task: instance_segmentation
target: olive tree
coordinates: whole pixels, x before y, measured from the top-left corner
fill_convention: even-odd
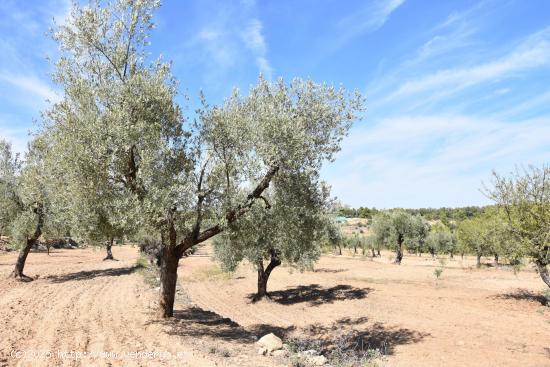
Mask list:
[[[495,256],[495,261],[498,266],[498,256],[501,246],[501,242],[505,240],[503,230],[502,223],[496,211],[489,211],[477,217],[465,220],[460,223],[458,227],[458,239],[462,247],[468,251],[473,252],[476,256],[476,266],[481,268],[481,256]]]
[[[55,201],[54,191],[58,190],[56,186],[57,183],[48,168],[46,158],[50,147],[43,136],[37,136],[30,143],[20,174],[17,178],[17,186],[13,194],[13,199],[16,203],[17,210],[13,213],[14,217],[11,226],[12,241],[20,251],[13,271],[10,276],[27,280],[33,280],[23,274],[27,257],[32,247],[38,243],[39,238],[43,235],[47,236],[56,232],[59,228],[60,218],[62,214],[62,209]]]
[[[513,237],[517,246],[512,247],[519,257],[525,253],[534,263],[542,280],[550,288],[550,275],[547,267],[550,262],[550,167],[545,165],[540,168],[530,167],[522,171],[518,170],[508,176],[502,176],[494,172],[494,178],[493,187],[487,190],[487,194],[504,211],[508,227],[508,236]]]
[[[19,209],[19,203],[17,194],[18,184],[17,184],[19,172],[21,167],[21,162],[19,159],[19,155],[13,153],[11,144],[5,140],[0,139],[0,238],[7,234],[13,220],[16,216]]]
[[[422,245],[425,240],[427,232],[427,225],[423,219],[419,216],[414,216],[403,210],[394,210],[387,212],[383,212],[374,217],[371,228],[373,241],[387,248],[394,249],[396,253],[395,263],[400,265],[403,257],[403,250],[404,246],[415,248]]]
[[[336,254],[336,248],[338,251],[338,255],[342,255],[342,247],[345,246],[345,238],[343,232],[342,234],[341,225],[334,220],[335,219],[331,219],[327,221],[326,233],[327,235],[327,241],[330,246],[334,249],[334,253]]]
[[[447,226],[442,223],[436,223],[431,227],[426,239],[426,247],[433,258],[437,253],[449,253],[452,259],[456,250],[457,239],[455,235]]]
[[[311,267],[321,254],[321,245],[325,236],[328,190],[318,182],[317,174],[296,172],[287,176],[281,175],[274,178],[271,185],[264,193],[265,200],[252,206],[247,214],[234,224],[229,227],[227,231],[214,240],[214,254],[224,270],[233,271],[242,260],[247,259],[257,269],[257,290],[254,302],[268,296],[267,283],[272,271],[278,266],[285,264],[302,270]],[[267,260],[267,266],[263,265]]]
[[[59,165],[65,172],[76,171],[70,177],[72,186],[87,192],[88,181],[94,177],[101,177],[98,187],[114,193],[113,208],[119,212],[114,216],[124,229],[128,226],[148,228],[150,233],[157,233],[162,246],[160,266],[160,314],[164,317],[172,316],[179,260],[187,250],[221,233],[241,219],[259,202],[264,202],[264,194],[274,179],[288,177],[298,173],[318,172],[324,162],[331,160],[362,106],[360,95],[350,95],[345,90],[298,79],[287,84],[282,80],[273,83],[262,79],[244,96],[237,90],[220,106],[209,106],[204,99],[195,121],[188,123],[183,119],[180,107],[175,103],[177,84],[170,71],[170,65],[159,60],[147,63],[148,34],[153,27],[152,16],[159,3],[151,0],[136,1],[116,0],[103,7],[99,1],[83,8],[75,4],[67,22],[56,30],[54,37],[59,43],[61,55],[56,64],[55,80],[64,90],[63,99],[47,112],[49,122],[45,128],[57,146]]]

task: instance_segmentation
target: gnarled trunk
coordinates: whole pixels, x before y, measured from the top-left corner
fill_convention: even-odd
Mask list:
[[[114,258],[112,252],[112,248],[114,240],[112,237],[108,243],[107,243],[106,247],[106,251],[107,255],[106,256],[103,260],[114,260]]]
[[[159,316],[166,318],[172,317],[176,291],[177,277],[177,272],[179,261],[183,253],[181,249],[177,245],[177,233],[172,222],[169,229],[169,242],[167,245],[163,237],[162,243],[160,271],[160,291]]]
[[[25,276],[23,272],[27,257],[30,250],[34,245],[35,241],[28,239],[25,246],[19,253],[15,267],[12,273],[11,272],[11,277],[25,279],[32,279],[29,277]]]
[[[494,266],[497,267],[499,266],[499,256],[498,254],[494,254]]]
[[[374,258],[376,256],[374,248],[371,249],[371,254],[372,256],[370,257]]]
[[[265,297],[269,297],[267,291],[267,283],[270,275],[274,268],[282,264],[277,254],[274,250],[271,250],[270,253],[271,258],[270,262],[266,268],[264,269],[263,261],[261,260],[257,263],[258,271],[257,293],[252,301],[256,302]]]
[[[403,246],[403,239],[401,235],[398,236],[398,241],[396,251],[396,258],[394,262],[395,264],[400,265],[403,257],[402,244]]]
[[[535,264],[537,266],[537,270],[541,278],[548,287],[550,288],[550,275],[547,266],[547,264],[536,259]]]
[[[400,265],[402,261],[403,256],[403,252],[402,252],[401,248],[398,247],[397,252],[396,250],[396,255],[395,264],[396,264]]]
[[[177,270],[180,257],[176,252],[174,247],[170,246],[164,246],[161,253],[160,274],[160,292],[159,315],[164,318],[173,317],[173,309],[175,298],[177,279]]]
[[[481,267],[481,255],[479,254],[477,254],[477,258],[476,267],[479,268]]]
[[[34,211],[38,217],[37,223],[35,231],[31,237],[27,239],[25,246],[20,252],[14,269],[10,276],[14,278],[26,279],[27,280],[32,280],[32,278],[25,276],[23,272],[27,257],[31,249],[37,242],[42,233],[42,228],[44,220],[43,212],[43,208],[41,204],[38,204],[36,209]]]

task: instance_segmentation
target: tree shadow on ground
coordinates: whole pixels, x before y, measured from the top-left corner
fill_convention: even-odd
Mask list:
[[[357,318],[344,318],[337,320],[330,325],[313,324],[303,329],[301,335],[292,341],[301,350],[316,349],[326,356],[335,356],[349,360],[359,361],[375,351],[383,355],[389,355],[394,354],[396,346],[407,344],[418,343],[431,334],[403,328],[388,327],[378,321],[369,325],[367,316]]]
[[[541,294],[536,293],[525,289],[517,289],[515,291],[498,295],[493,297],[494,298],[498,299],[511,300],[509,299],[516,300],[522,300],[534,302],[539,303],[544,306],[548,305],[548,299]]]
[[[87,280],[99,277],[128,275],[134,272],[139,268],[136,266],[130,266],[132,267],[114,268],[102,269],[70,273],[59,275],[51,275],[43,278],[50,281],[53,283],[61,283],[71,281],[76,281]]]
[[[291,344],[296,351],[314,349],[327,356],[336,353],[340,355],[359,356],[376,349],[382,354],[393,354],[395,346],[419,342],[430,334],[420,333],[406,328],[387,327],[380,323],[369,324],[369,320],[365,317],[353,318],[342,318],[327,326],[315,324],[299,329],[293,326],[283,327],[266,324],[261,324],[244,327],[232,320],[216,313],[195,306],[191,306],[186,309],[175,311],[173,319],[165,320],[161,319],[150,321],[152,323],[160,323],[167,326],[167,334],[194,338],[209,337],[217,340],[234,341],[246,344],[252,344],[259,338],[268,333],[273,333],[282,338],[283,342]]]
[[[365,298],[374,289],[370,288],[356,288],[349,285],[339,285],[328,288],[323,287],[317,284],[311,284],[288,289],[269,292],[269,296],[272,301],[284,305],[290,305],[307,302],[311,306],[318,306],[325,304],[333,303],[335,301],[339,301]],[[250,294],[246,297],[254,301],[255,294]]]
[[[258,324],[245,328],[229,318],[226,318],[214,312],[203,309],[199,307],[194,306],[181,310],[174,311],[174,319],[152,321],[166,324],[172,327],[167,332],[172,335],[195,337],[211,337],[217,339],[222,339],[228,341],[237,341],[243,343],[253,343],[260,337],[269,333],[273,333],[283,338],[290,332],[294,330],[294,326],[286,327],[282,327],[266,324]]]

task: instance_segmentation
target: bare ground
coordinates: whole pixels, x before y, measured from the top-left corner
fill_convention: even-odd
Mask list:
[[[406,256],[402,266],[389,264],[389,253],[374,261],[352,256],[324,256],[313,271],[302,273],[279,267],[273,272],[268,288],[274,300],[252,303],[250,299],[256,283],[255,274],[248,264],[230,276],[220,273],[204,248],[194,256],[182,260],[175,320],[165,321],[157,319],[154,314],[156,291],[144,283],[142,275],[133,269],[138,250],[130,247],[117,248],[113,250],[119,262],[102,262],[103,252],[91,250],[57,250],[50,256],[40,253],[30,253],[26,273],[40,278],[28,284],[4,279],[0,284],[0,365],[188,365],[265,366],[288,365],[289,360],[260,356],[255,353],[254,340],[271,330],[285,339],[296,337],[318,342],[322,348],[330,348],[334,338],[352,335],[360,338],[371,348],[379,348],[386,356],[376,361],[380,366],[550,366],[550,310],[539,295],[544,285],[533,271],[523,271],[516,275],[507,268],[474,269],[472,259],[447,261],[440,280],[436,281],[434,271],[441,264],[429,258]],[[92,352],[128,352],[132,351],[169,352],[171,357],[150,359],[91,356]],[[12,351],[52,351],[51,359],[14,359]],[[6,278],[15,260],[16,253],[0,255],[0,278]],[[56,353],[60,352],[87,352],[87,356],[76,360]]]
[[[185,342],[165,332],[166,326],[154,322],[153,306],[154,292],[143,283],[143,277],[133,270],[138,251],[133,248],[114,248],[115,255],[120,261],[102,261],[104,252],[89,249],[79,250],[56,250],[50,257],[43,253],[30,253],[26,270],[27,275],[33,277],[40,276],[37,280],[27,283],[11,280],[4,280],[11,270],[17,254],[13,253],[0,256],[0,365],[39,366],[120,366],[151,365],[206,366],[215,365],[197,355]],[[155,357],[124,355],[135,351],[164,353]],[[72,352],[87,352],[86,356],[65,354]],[[114,352],[120,355],[105,355],[101,352]],[[172,357],[168,357],[167,353],[172,353]]]

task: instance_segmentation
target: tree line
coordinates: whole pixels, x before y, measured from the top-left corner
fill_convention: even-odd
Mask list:
[[[416,209],[406,208],[394,208],[397,209],[401,209],[411,214],[416,214],[420,215],[425,219],[430,221],[439,220],[448,225],[449,222],[454,221],[459,221],[471,218],[483,213],[489,206],[465,206],[467,207],[451,208],[444,207],[440,208],[420,208]],[[362,218],[371,219],[384,210],[373,207],[362,207],[354,208],[337,202],[332,209],[336,215],[352,218]]]
[[[329,236],[329,243],[339,249],[341,255],[341,247],[363,248],[363,253],[370,251],[373,257],[380,254],[380,249],[389,249],[395,251],[395,263],[400,264],[403,258],[404,251],[414,254],[430,253],[433,257],[437,254],[448,254],[451,258],[456,254],[472,254],[476,256],[477,267],[481,266],[481,258],[489,256],[493,258],[495,266],[499,266],[502,261],[506,261],[509,265],[519,266],[525,258],[532,262],[544,283],[550,287],[550,276],[548,270],[550,259],[550,166],[544,165],[540,168],[532,166],[514,171],[509,176],[503,176],[494,172],[491,185],[482,190],[495,204],[484,207],[455,208],[453,220],[449,220],[449,216],[445,215],[443,219],[432,215],[424,216],[423,209],[395,209],[376,212],[368,222],[368,236],[344,236],[336,225]],[[443,208],[428,213],[446,213],[449,209]],[[341,209],[336,209],[335,214],[342,215]]]

